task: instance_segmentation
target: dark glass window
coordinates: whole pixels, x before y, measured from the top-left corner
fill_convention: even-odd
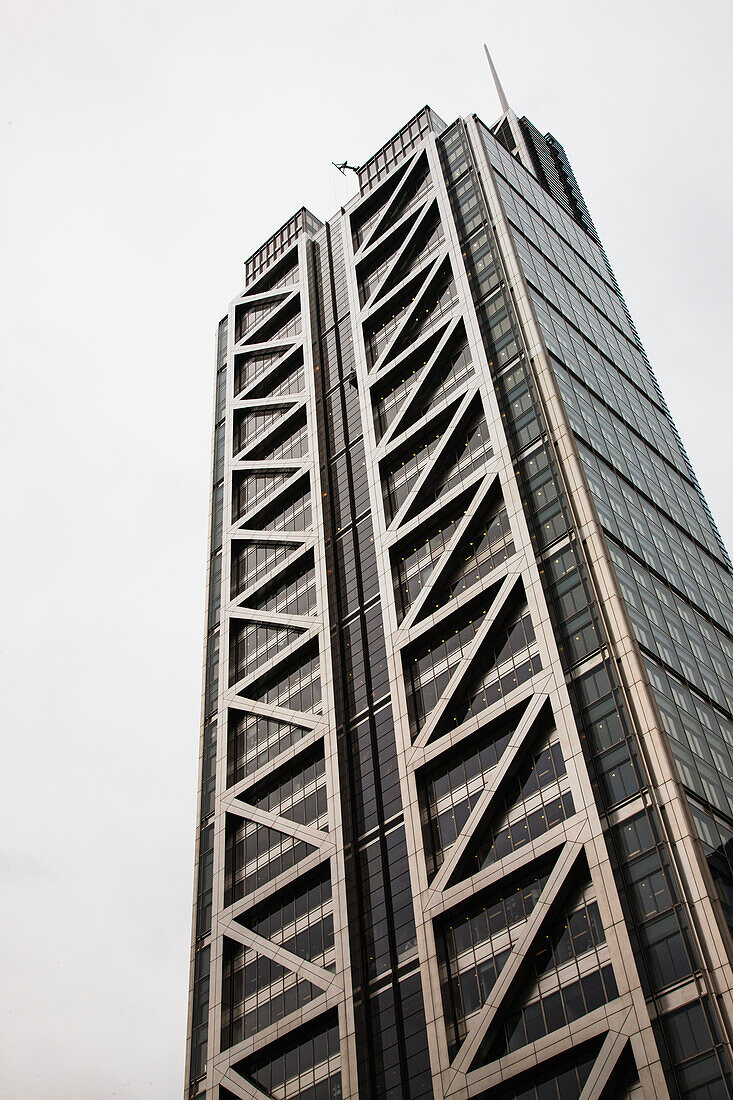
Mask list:
[[[685,919],[663,850],[657,839],[657,831],[653,821],[646,812],[614,828],[613,834],[623,900],[630,916],[633,933],[638,943],[643,966],[641,973],[643,982],[648,990],[659,991],[674,985],[691,974],[696,964],[693,950],[687,934]]]
[[[702,1000],[660,1017],[655,1023],[655,1031],[662,1050],[666,1050],[669,1061],[666,1074],[671,1095],[679,1100],[727,1100],[733,1093],[729,1062],[718,1032],[707,997]]]

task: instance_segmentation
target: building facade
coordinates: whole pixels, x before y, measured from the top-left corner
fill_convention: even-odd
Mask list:
[[[186,1096],[210,1100],[383,1100],[717,1098],[730,1097],[733,1020],[733,578],[726,554],[634,328],[563,148],[508,109],[492,128],[472,116],[447,125],[426,107],[358,171],[359,194],[324,225],[303,208],[246,262],[246,286],[219,324],[200,796]]]

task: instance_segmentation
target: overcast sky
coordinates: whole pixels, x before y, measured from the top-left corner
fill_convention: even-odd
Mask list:
[[[730,4],[602,0],[487,4],[476,0],[324,3],[131,0],[117,6],[93,0],[5,0],[2,20],[2,258],[1,315],[4,628],[2,662],[5,791],[2,795],[3,944],[2,1096],[83,1100],[180,1097],[183,1077],[209,481],[214,338],[217,321],[241,286],[243,259],[303,203],[325,219],[350,195],[330,161],[363,162],[427,101],[447,120],[475,111],[491,123],[500,113],[480,47],[488,40],[513,107],[563,142],[713,511],[731,543],[731,270],[733,266]]]

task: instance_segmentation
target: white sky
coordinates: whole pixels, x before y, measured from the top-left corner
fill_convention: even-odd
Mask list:
[[[474,0],[338,3],[131,0],[116,6],[85,0],[6,0],[1,14],[2,256],[1,315],[4,623],[2,699],[6,788],[0,803],[5,894],[0,1096],[65,1100],[181,1096],[184,1061],[215,328],[242,282],[242,260],[303,203],[326,218],[347,198],[351,186],[330,167],[332,159],[362,163],[427,101],[447,120],[475,111],[490,123],[500,114],[480,47],[488,40],[513,107],[563,142],[723,535],[732,535],[730,301],[733,260],[730,6],[723,2],[596,0],[491,5]]]

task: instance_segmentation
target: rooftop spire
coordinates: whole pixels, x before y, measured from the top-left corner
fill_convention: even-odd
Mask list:
[[[494,82],[503,113],[508,112],[510,108],[502,85],[495,68],[490,54],[487,45],[484,43],[484,49]]]

